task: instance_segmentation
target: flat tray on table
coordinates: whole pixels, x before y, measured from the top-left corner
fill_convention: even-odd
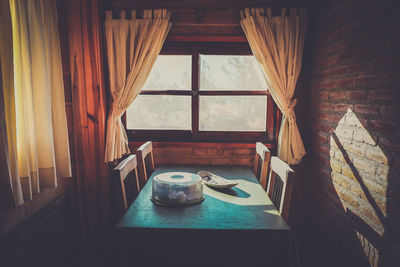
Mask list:
[[[202,178],[203,182],[208,186],[218,188],[225,189],[233,187],[239,184],[237,183],[239,182],[235,181],[229,180],[217,175],[207,171],[200,171],[196,174],[198,175]]]

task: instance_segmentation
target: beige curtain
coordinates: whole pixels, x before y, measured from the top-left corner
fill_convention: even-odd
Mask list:
[[[268,86],[269,91],[273,99],[283,114],[282,124],[279,132],[278,145],[278,156],[283,160],[290,164],[299,164],[305,153],[305,149],[297,125],[294,109],[297,100],[293,98],[296,85],[301,68],[303,48],[306,31],[306,22],[305,9],[291,8],[286,16],[286,9],[282,9],[282,15],[273,17],[271,13],[271,9],[266,9],[266,15],[264,8],[246,8],[241,14],[241,25],[254,55],[258,61],[264,73]]]
[[[34,193],[39,193],[42,187],[57,187],[57,177],[71,177],[71,171],[68,136],[65,109],[63,81],[59,38],[58,31],[56,2],[49,0],[9,0],[9,11],[11,15],[12,35],[12,47],[11,51],[13,67],[7,69],[13,79],[14,86],[9,85],[3,88],[5,103],[5,116],[6,120],[11,181],[20,180],[24,199],[32,199]],[[17,204],[22,204],[17,195]],[[13,168],[16,162],[17,168]]]
[[[107,132],[105,158],[105,162],[110,162],[122,157],[125,154],[129,153],[127,136],[121,120],[122,115],[138,95],[143,86],[160,51],[171,26],[170,20],[170,13],[164,9],[159,9],[155,10],[144,10],[143,19],[137,19],[135,10],[132,11],[132,16],[129,20],[125,18],[125,12],[121,11],[120,19],[112,19],[112,15],[111,11],[106,11],[106,18],[105,25],[107,44],[107,51],[110,80],[110,88],[112,99],[112,104],[107,123]]]

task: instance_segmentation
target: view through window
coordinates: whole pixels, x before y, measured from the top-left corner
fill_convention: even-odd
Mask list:
[[[210,90],[230,92],[230,95],[218,96],[200,96],[199,103],[199,130],[210,131],[266,131],[266,112],[267,96],[240,96],[236,95],[235,91],[247,90],[252,91],[257,90],[261,91],[266,90],[267,86],[257,62],[253,56],[221,55],[200,55],[200,85],[199,90]]]
[[[191,95],[139,95],[127,111],[127,129],[166,130],[191,130]],[[179,90],[191,92],[191,73],[192,57],[189,55],[159,55],[147,80],[142,91],[158,91]]]
[[[253,55],[211,55],[198,52],[191,55],[159,55],[154,65],[147,81],[140,94],[126,112],[126,126],[128,133],[146,133],[153,137],[155,133],[161,134],[171,132],[177,133],[184,132],[192,139],[205,136],[219,138],[226,136],[242,136],[246,133],[252,133],[264,136],[267,129],[267,105],[268,99],[267,86],[261,70]]]

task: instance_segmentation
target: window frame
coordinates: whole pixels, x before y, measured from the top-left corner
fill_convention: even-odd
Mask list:
[[[199,90],[199,77],[200,73],[199,62],[199,58],[200,54],[209,55],[253,55],[248,44],[243,42],[238,43],[226,42],[166,42],[160,52],[160,55],[192,55],[192,86],[191,90],[142,90],[139,95],[180,95],[191,96],[191,116],[192,130],[155,130],[127,129],[126,124],[126,112],[123,116],[123,122],[129,141],[143,141],[150,140],[155,141],[178,142],[210,142],[233,143],[250,143],[258,141],[269,143],[276,143],[277,116],[279,116],[276,105],[273,101],[271,96],[268,90],[263,91],[239,90]],[[240,95],[249,96],[263,95],[267,96],[266,125],[266,131],[199,131],[199,96],[230,96]]]

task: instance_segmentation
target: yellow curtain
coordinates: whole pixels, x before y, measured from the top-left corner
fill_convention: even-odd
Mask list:
[[[105,159],[106,162],[110,162],[122,157],[125,154],[129,153],[127,136],[121,120],[122,115],[138,95],[143,86],[160,51],[171,26],[170,20],[170,13],[164,9],[157,9],[155,10],[144,10],[143,19],[137,19],[135,10],[132,11],[132,19],[128,20],[125,17],[125,12],[121,11],[120,19],[112,19],[112,15],[111,11],[106,11],[106,18],[105,25],[107,44],[107,51],[110,82],[110,88],[112,99],[112,106],[108,117]]]
[[[299,164],[305,153],[305,149],[297,125],[294,109],[297,100],[293,98],[296,85],[301,68],[304,40],[306,32],[306,22],[305,9],[291,8],[289,15],[286,15],[286,9],[282,9],[282,16],[272,16],[271,9],[266,9],[266,15],[264,8],[246,8],[241,14],[241,25],[249,43],[252,51],[257,60],[260,64],[267,82],[269,91],[274,101],[283,114],[283,117],[279,133],[278,144],[278,156],[283,160],[290,164]]]
[[[9,2],[9,0],[0,0],[0,67],[1,71],[0,74],[1,78],[0,85],[1,110],[0,126],[1,130],[1,141],[0,156],[1,160],[0,165],[0,193],[2,206],[6,208],[22,205],[24,201],[18,171],[16,148],[16,129],[15,102],[13,72],[13,58],[12,35],[12,29]]]
[[[14,73],[9,77],[13,77],[14,87],[8,86],[3,88],[5,99],[5,114],[7,127],[9,158],[11,163],[17,162],[18,167],[14,170],[10,168],[13,177],[20,181],[24,199],[32,199],[34,194],[40,192],[40,187],[57,187],[57,177],[71,177],[71,169],[68,136],[65,109],[63,81],[59,37],[58,31],[56,1],[48,0],[9,0],[9,11],[11,15],[12,35],[8,40],[12,41],[12,58],[13,66],[9,65],[6,70]],[[17,197],[17,203],[22,204]]]

